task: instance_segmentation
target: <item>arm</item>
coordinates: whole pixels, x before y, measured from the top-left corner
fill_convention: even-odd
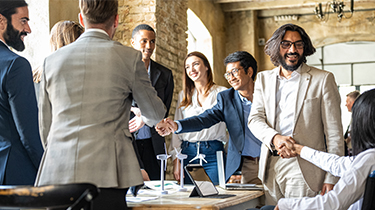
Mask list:
[[[343,174],[343,175],[332,191],[330,191],[324,195],[319,195],[315,197],[310,198],[294,199],[280,199],[278,203],[279,209],[284,210],[294,209],[298,210],[309,209],[348,209],[350,205],[359,200],[363,195],[365,188],[366,180],[371,171],[375,169],[373,164],[375,160],[375,156],[373,150],[371,155],[368,153],[364,156],[359,157],[361,154],[358,156],[356,158]],[[301,154],[305,153],[304,148]],[[331,160],[329,164],[332,164]]]
[[[268,147],[269,150],[272,150],[271,145],[274,136],[279,133],[269,124],[266,113],[265,107],[268,102],[266,101],[265,96],[264,88],[263,87],[265,82],[262,74],[258,74],[257,82],[256,80],[255,84],[253,98],[253,102],[251,110],[249,117],[248,126],[251,131],[254,135],[256,137],[261,141],[262,141],[264,145]]]
[[[152,86],[146,70],[144,64],[141,59],[141,54],[139,51],[137,58],[134,62],[134,78],[132,86],[132,92],[134,100],[136,101],[142,113],[142,121],[150,127],[151,127],[161,120],[164,116],[166,111],[165,106],[162,101],[157,95],[156,91]]]
[[[163,101],[166,107],[166,112],[165,117],[168,117],[169,112],[171,103],[172,101],[174,88],[174,84],[173,75],[171,71],[169,71],[168,77],[167,84],[165,88],[165,97],[164,101]]]
[[[30,65],[26,59],[20,57],[15,60],[10,68],[6,84],[12,116],[21,141],[31,160],[36,169],[38,168],[43,152],[43,148],[40,139],[38,124],[38,112],[37,105],[32,77],[32,74]]]

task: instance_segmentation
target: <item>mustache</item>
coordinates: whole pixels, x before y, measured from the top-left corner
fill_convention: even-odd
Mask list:
[[[296,52],[292,53],[287,53],[284,55],[289,56],[301,56]]]
[[[23,36],[21,35],[27,36],[27,33],[25,32],[20,32],[19,36]]]

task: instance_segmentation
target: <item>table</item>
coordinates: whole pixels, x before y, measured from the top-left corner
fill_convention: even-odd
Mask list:
[[[228,190],[224,190],[218,187],[219,194],[235,194],[236,196],[225,198],[211,198],[189,197],[192,188],[189,188],[187,192],[178,192],[171,190],[169,194],[163,195],[152,195],[158,197],[157,199],[145,201],[139,203],[127,202],[128,207],[133,210],[140,210],[144,209],[153,210],[185,210],[189,209],[212,210],[219,210],[217,209],[229,210],[233,209],[236,210],[240,210],[255,207],[259,204],[259,198],[264,195],[264,191],[250,191]],[[144,194],[138,195],[139,197],[148,196]]]

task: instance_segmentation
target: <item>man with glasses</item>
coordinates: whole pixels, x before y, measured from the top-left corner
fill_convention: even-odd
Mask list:
[[[259,72],[254,92],[254,101],[249,118],[249,127],[256,137],[263,142],[259,167],[259,177],[263,182],[266,198],[266,204],[275,205],[280,198],[314,197],[319,191],[323,194],[333,189],[334,184],[338,181],[336,177],[303,160],[299,157],[289,158],[293,156],[291,151],[284,147],[279,147],[283,141],[295,142],[315,149],[340,155],[344,154],[340,105],[340,96],[332,73],[306,65],[306,56],[312,55],[315,50],[308,35],[301,27],[291,24],[286,24],[277,29],[267,42],[265,48],[265,53],[270,56],[272,63],[277,66],[274,70]]]
[[[10,47],[17,51],[25,50],[24,39],[31,31],[28,23],[29,19],[29,14],[27,4],[24,0],[0,0],[0,102],[0,185],[33,185],[43,153],[43,148],[40,139],[38,124],[38,112],[32,76],[31,66],[27,60],[13,52]]]
[[[227,181],[233,173],[239,169],[242,171],[242,178],[241,183],[256,184],[262,184],[257,176],[258,172],[258,162],[260,154],[260,150],[261,142],[252,134],[247,126],[248,118],[252,104],[253,99],[254,81],[257,71],[257,63],[253,56],[247,52],[243,51],[237,51],[227,56],[224,61],[226,68],[226,72],[224,76],[232,87],[217,94],[217,104],[212,108],[207,110],[202,114],[181,120],[175,122],[168,118],[159,123],[156,128],[160,135],[168,135],[172,130],[178,133],[195,132],[212,126],[219,122],[225,122],[230,136],[226,163],[225,177]],[[239,168],[242,163],[242,168]]]

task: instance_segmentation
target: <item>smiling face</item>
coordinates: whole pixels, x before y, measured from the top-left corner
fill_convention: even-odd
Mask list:
[[[236,90],[240,91],[244,91],[249,89],[250,82],[252,79],[251,77],[253,73],[253,71],[251,67],[248,68],[248,72],[246,73],[242,66],[240,65],[240,61],[236,61],[238,62],[228,63],[226,67],[226,72],[229,73],[229,72],[233,72],[233,69],[238,69],[237,74],[237,76],[230,74],[227,80],[230,85]]]
[[[12,15],[11,16],[11,22],[7,21],[7,27],[3,34],[2,35],[6,43],[13,48],[18,51],[23,51],[25,48],[24,42],[24,38],[28,33],[32,33],[30,27],[28,23],[29,19],[28,7],[26,6],[22,7],[16,8],[16,13]]]
[[[187,58],[185,62],[185,70],[188,77],[194,82],[200,81],[205,82],[209,81],[208,80],[207,77],[208,77],[207,73],[208,69],[204,64],[203,60],[200,58],[196,56],[191,56]]]
[[[296,44],[292,44],[289,48],[285,49],[283,48],[281,44],[280,45],[280,61],[279,61],[281,65],[285,70],[292,71],[296,70],[303,63],[304,57],[303,58],[304,48],[300,49],[296,47]],[[283,38],[283,41],[295,43],[294,42],[302,41],[302,39],[300,35],[297,31],[286,31],[286,32]]]
[[[142,55],[142,60],[144,61],[149,60],[155,48],[155,34],[153,31],[143,30],[139,30],[139,32],[135,35],[133,39],[131,39],[131,43],[134,49],[141,51]]]

